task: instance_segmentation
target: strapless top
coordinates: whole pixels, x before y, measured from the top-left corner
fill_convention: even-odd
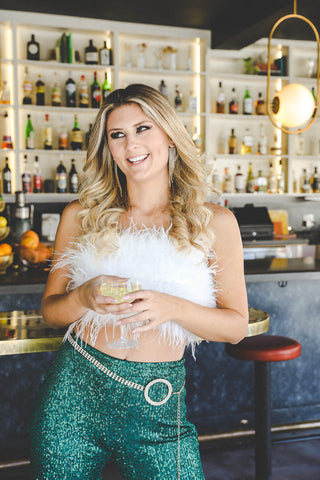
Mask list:
[[[99,254],[95,246],[91,242],[79,243],[72,243],[56,264],[54,268],[66,267],[69,280],[67,290],[70,291],[96,276],[104,274],[138,279],[142,289],[149,289],[183,298],[206,307],[216,307],[216,300],[215,265],[209,266],[208,260],[200,250],[194,247],[187,251],[181,251],[176,248],[169,236],[169,231],[162,228],[137,228],[131,226],[120,233],[118,239],[118,248],[114,253],[106,255]],[[90,342],[94,345],[98,333],[105,325],[112,324],[120,317],[112,314],[101,315],[89,309],[83,316],[69,327],[67,334],[77,325],[77,332],[80,337],[85,329],[90,331]],[[201,339],[172,320],[158,326],[160,340],[176,346],[187,345],[191,346],[193,354],[195,345],[199,343]]]

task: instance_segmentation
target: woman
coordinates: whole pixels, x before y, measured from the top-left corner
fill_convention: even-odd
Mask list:
[[[31,427],[33,475],[35,479],[101,479],[104,465],[111,459],[119,465],[123,478],[132,480],[203,479],[196,430],[186,419],[183,354],[186,346],[193,348],[202,340],[238,343],[246,333],[248,311],[244,278],[241,240],[236,220],[229,210],[204,202],[207,192],[196,150],[183,125],[165,98],[150,86],[136,84],[114,91],[100,109],[92,131],[79,199],[65,207],[56,237],[54,262],[43,297],[42,309],[45,320],[51,327],[68,327],[66,338],[39,391]],[[125,282],[129,277],[140,281],[141,289],[127,294],[119,305],[113,297],[103,295],[103,285],[116,281]],[[128,336],[137,338],[139,344],[136,348],[116,349],[109,345],[120,337],[120,326],[126,327]]]

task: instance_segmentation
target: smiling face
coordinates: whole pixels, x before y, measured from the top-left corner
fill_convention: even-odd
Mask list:
[[[168,159],[168,148],[172,143],[166,133],[147,115],[142,110],[136,103],[122,105],[111,112],[107,120],[107,131],[108,145],[113,159],[124,174],[126,175],[127,181],[140,182],[155,178],[163,177],[168,178],[168,171],[167,167]]]

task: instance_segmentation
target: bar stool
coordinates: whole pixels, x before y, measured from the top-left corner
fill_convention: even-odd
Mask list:
[[[287,337],[265,334],[246,338],[236,345],[226,343],[225,348],[226,353],[232,357],[242,360],[250,360],[255,362],[254,389],[255,397],[255,480],[271,480],[272,476],[271,437],[271,395],[270,362],[287,361],[299,357],[301,350],[301,344],[295,340]]]

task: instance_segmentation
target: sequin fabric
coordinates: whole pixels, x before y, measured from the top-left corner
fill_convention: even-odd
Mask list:
[[[73,348],[67,341],[61,347],[44,380],[40,387],[36,398],[30,425],[30,432],[32,480],[101,480],[104,467],[107,462],[112,461],[118,465],[123,479],[138,480],[176,480],[178,476],[177,413],[178,395],[172,395],[165,405],[154,406],[147,403],[142,392],[121,384],[108,377]],[[137,362],[115,359],[88,345],[82,344],[83,348],[109,369],[121,376],[145,386],[153,379],[164,378],[171,382],[174,392],[179,391],[185,380],[185,372],[184,361],[151,363]],[[180,480],[204,480],[201,464],[196,429],[186,418],[185,389],[183,389],[180,398]],[[167,395],[167,386],[162,383],[156,383],[149,390],[149,397],[158,402]]]

